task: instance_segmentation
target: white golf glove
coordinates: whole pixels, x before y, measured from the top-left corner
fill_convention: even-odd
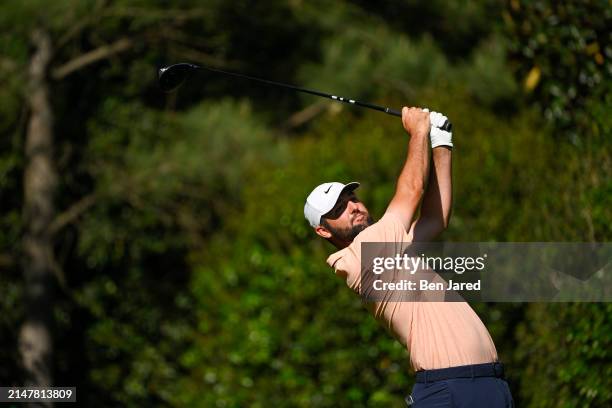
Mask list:
[[[431,111],[430,114],[430,120],[431,124],[430,137],[431,147],[434,148],[440,146],[444,146],[453,147],[452,140],[452,132],[448,132],[440,128],[447,122],[447,117],[442,114],[437,112]],[[423,109],[424,111],[429,112],[429,109]]]

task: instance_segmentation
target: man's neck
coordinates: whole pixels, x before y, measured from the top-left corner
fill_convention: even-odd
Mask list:
[[[343,249],[349,246],[352,242],[353,241],[348,241],[342,240],[336,237],[332,237],[328,239],[328,243],[329,242],[333,245],[339,250]]]

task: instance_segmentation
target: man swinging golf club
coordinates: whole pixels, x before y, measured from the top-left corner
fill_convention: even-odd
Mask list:
[[[445,229],[449,221],[452,200],[451,169],[452,134],[441,128],[448,119],[442,114],[421,109],[403,107],[402,112],[403,127],[410,135],[407,158],[397,181],[395,193],[381,219],[375,223],[364,204],[358,200],[354,191],[360,184],[354,182],[346,184],[330,182],[319,185],[308,196],[304,209],[305,217],[318,235],[326,239],[339,250],[328,257],[327,262],[349,287],[360,294],[361,288],[361,244],[367,242],[392,242],[404,244],[430,241]],[[507,383],[503,378],[503,367],[499,362],[494,344],[484,324],[466,302],[392,302],[383,299],[371,308],[376,318],[382,320],[395,336],[408,350],[412,367],[416,372],[416,382],[411,395],[406,398],[407,403],[420,407],[459,407],[482,408],[511,407],[513,403]],[[429,143],[432,147],[433,165],[430,172]],[[420,215],[415,219],[420,204]]]

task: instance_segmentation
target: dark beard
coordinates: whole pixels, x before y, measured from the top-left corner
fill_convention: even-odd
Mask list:
[[[347,228],[334,228],[325,222],[324,221],[324,226],[331,232],[333,236],[343,241],[352,242],[358,234],[368,227],[374,223],[372,216],[368,215],[366,223]]]

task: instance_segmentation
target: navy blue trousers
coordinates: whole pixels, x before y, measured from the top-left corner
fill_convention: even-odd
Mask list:
[[[449,379],[425,383],[416,383],[413,388],[411,396],[406,398],[411,408],[488,408],[514,408],[514,403],[507,382],[501,378],[489,377],[477,377],[475,378],[459,378]]]

